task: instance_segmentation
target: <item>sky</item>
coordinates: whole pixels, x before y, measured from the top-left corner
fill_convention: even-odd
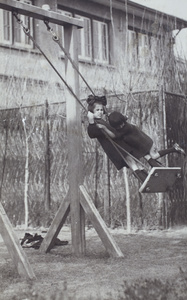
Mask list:
[[[187,0],[130,0],[132,1],[142,5],[144,5],[151,8],[156,9],[165,13],[178,17],[182,19],[187,20]],[[183,58],[187,59],[187,29],[183,29],[177,36],[176,41],[176,45],[175,49],[177,54],[182,58]]]

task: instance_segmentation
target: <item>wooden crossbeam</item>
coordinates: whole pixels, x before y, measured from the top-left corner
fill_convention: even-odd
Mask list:
[[[48,11],[36,6],[30,4],[22,3],[18,1],[12,0],[0,0],[0,8],[9,11],[13,12],[17,12],[19,14],[26,15],[26,16],[41,20],[45,20],[55,24],[62,25],[60,26],[74,25],[78,27],[78,28],[82,28],[83,26],[83,20],[76,18],[68,16],[63,15],[59,13],[52,11]]]
[[[26,255],[22,248],[16,235],[9,220],[3,207],[1,203],[0,204],[0,234],[1,234],[5,244],[13,261],[13,262],[17,268],[19,274],[25,278],[29,279],[33,279],[36,278],[34,273],[30,265]]]
[[[120,249],[111,235],[108,229],[108,228],[102,218],[94,205],[92,200],[88,193],[83,185],[80,186],[80,190],[82,193],[83,197],[81,197],[81,204],[87,216],[88,217],[99,236],[103,243],[107,251],[111,256],[116,257],[124,257],[124,256]]]

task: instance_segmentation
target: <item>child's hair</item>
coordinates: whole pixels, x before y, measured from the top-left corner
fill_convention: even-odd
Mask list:
[[[111,113],[108,118],[109,122],[112,127],[117,128],[124,123],[124,125],[127,121],[128,117],[121,114],[120,112],[115,111]]]
[[[97,104],[103,105],[104,110],[104,114],[106,112],[105,109],[105,107],[107,103],[106,97],[104,96],[100,96],[102,97],[97,96],[89,95],[87,99],[88,107],[88,111],[92,112],[93,113],[96,103]]]

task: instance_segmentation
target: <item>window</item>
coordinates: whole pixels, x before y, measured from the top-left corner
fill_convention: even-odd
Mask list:
[[[132,31],[133,30],[128,30],[128,55],[129,61],[132,66],[135,66],[136,65],[137,57],[137,47],[136,32]]]
[[[55,30],[57,30],[57,35],[60,41],[60,42],[64,48],[64,28],[63,26],[55,25],[53,24],[52,28],[54,28],[55,34],[56,32]],[[67,11],[57,10],[57,12],[62,14],[63,15],[70,17],[72,17],[72,13],[71,13]],[[61,49],[60,53],[63,57],[64,53]]]
[[[141,68],[146,68],[153,65],[154,63],[154,61],[152,61],[152,56],[151,39],[153,38],[146,34],[131,30],[128,30],[128,49],[129,61],[130,61],[132,65],[137,66]]]
[[[150,50],[149,47],[149,39],[148,35],[140,33],[138,33],[138,50],[139,66],[142,67],[147,67],[149,64],[149,53],[150,55],[149,50]]]
[[[92,62],[108,64],[109,62],[109,45],[108,28],[108,24],[94,19],[79,15],[76,14],[74,15],[70,12],[59,10],[60,13],[67,15],[72,16],[83,19],[84,25],[83,29],[78,30],[78,36],[79,34],[78,41],[78,49],[79,59]],[[61,30],[61,31],[63,35],[63,30]],[[64,38],[61,39],[64,41]]]
[[[12,16],[10,12],[0,9],[0,42],[2,42],[6,44],[12,44]]]
[[[84,18],[80,16],[76,15],[75,16],[75,17],[82,18],[84,22],[84,28],[80,30],[78,30],[79,38],[79,43],[78,47],[79,51],[79,57],[83,59],[86,59],[91,60],[92,56],[92,51],[91,34],[91,20],[85,17]]]
[[[97,62],[104,62],[108,63],[109,59],[108,42],[108,29],[107,24],[102,22],[93,20],[93,44],[94,60]]]
[[[4,44],[19,46],[21,46],[25,48],[32,48],[33,46],[32,42],[31,41],[28,37],[23,31],[23,30],[14,17],[11,12],[0,9],[0,42]],[[27,27],[30,31],[31,35],[33,34],[33,22],[32,18],[26,17],[28,16],[18,15],[22,22],[23,20],[23,25]],[[28,4],[32,4],[32,2],[30,1],[23,1],[23,0],[19,2],[23,2]]]

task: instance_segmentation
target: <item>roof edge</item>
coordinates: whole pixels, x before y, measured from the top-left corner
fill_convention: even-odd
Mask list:
[[[134,14],[140,17],[142,17],[142,15],[145,15],[145,11],[147,13],[147,17],[151,20],[155,21],[155,15],[159,17],[162,17],[164,23],[168,23],[168,21],[173,22],[174,26],[173,26],[172,30],[179,29],[187,28],[187,20],[182,19],[152,8],[150,8],[141,4],[139,4],[130,0],[127,0],[127,5],[128,5],[127,9],[129,14]],[[114,9],[120,10],[126,12],[126,0],[112,0],[112,5]],[[89,1],[100,4],[104,6],[110,7],[110,1],[106,0],[89,0]]]

